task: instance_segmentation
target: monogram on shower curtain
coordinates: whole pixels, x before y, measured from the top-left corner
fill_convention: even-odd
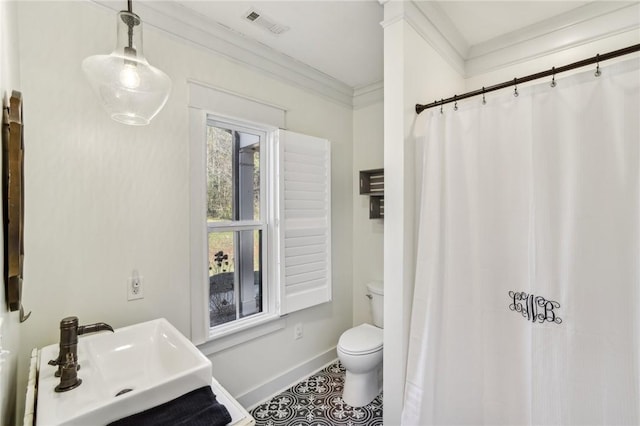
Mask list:
[[[547,83],[521,90],[518,98],[507,92],[488,97],[486,106],[477,97],[459,105],[459,111],[430,109],[423,149],[423,175],[416,275],[402,425],[638,425],[640,421],[640,96],[640,61],[632,60],[603,68],[601,77],[595,77],[593,70],[559,80],[554,89]]]

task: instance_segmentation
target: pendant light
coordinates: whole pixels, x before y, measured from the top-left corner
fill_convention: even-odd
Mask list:
[[[143,54],[142,45],[142,22],[139,16],[132,12],[132,1],[128,0],[128,10],[118,12],[117,27],[117,42],[115,50],[109,55],[96,55],[86,58],[82,63],[82,67],[94,91],[98,96],[106,110],[115,121],[131,125],[147,125],[166,103],[171,87],[171,81],[165,73],[149,64]]]

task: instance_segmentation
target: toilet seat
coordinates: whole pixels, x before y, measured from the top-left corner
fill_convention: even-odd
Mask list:
[[[364,355],[376,352],[382,350],[383,342],[383,330],[369,324],[363,324],[345,331],[341,336],[338,343],[338,349],[346,354],[353,355]]]

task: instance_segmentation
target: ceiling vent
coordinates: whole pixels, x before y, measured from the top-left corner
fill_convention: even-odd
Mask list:
[[[247,12],[242,16],[247,20],[253,24],[263,28],[264,29],[275,35],[279,35],[289,30],[290,27],[277,23],[257,10],[253,8]]]

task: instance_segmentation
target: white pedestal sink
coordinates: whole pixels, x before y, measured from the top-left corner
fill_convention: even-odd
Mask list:
[[[38,388],[37,425],[102,425],[162,404],[203,386],[211,385],[212,378],[211,363],[197,348],[165,319],[159,319],[118,329],[113,333],[107,332],[79,337],[78,360],[81,367],[77,374],[83,381],[78,388],[58,394],[53,390],[61,380],[53,376],[57,368],[46,364],[49,360],[57,358],[59,349],[58,344],[47,346],[40,351]]]

